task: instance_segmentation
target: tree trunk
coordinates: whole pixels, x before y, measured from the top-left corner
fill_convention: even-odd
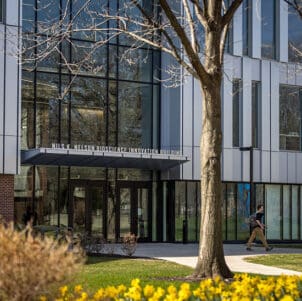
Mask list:
[[[221,80],[216,77],[206,85],[202,85],[203,98],[202,113],[202,133],[200,146],[201,162],[201,216],[200,239],[198,261],[194,275],[196,277],[214,277],[218,276],[222,278],[231,278],[233,275],[226,264],[224,256],[222,238],[221,209],[222,205],[221,196],[221,166],[220,162],[222,146],[221,115],[221,96],[220,92],[221,86]]]

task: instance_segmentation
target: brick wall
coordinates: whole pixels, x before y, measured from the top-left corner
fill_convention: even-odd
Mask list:
[[[14,175],[6,175],[0,174],[0,215],[1,215],[8,221],[13,221],[14,217]]]

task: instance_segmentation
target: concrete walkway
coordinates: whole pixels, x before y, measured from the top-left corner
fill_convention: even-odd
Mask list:
[[[227,264],[233,272],[239,272],[254,273],[266,275],[279,275],[283,274],[290,275],[302,275],[301,272],[272,267],[247,262],[243,259],[250,256],[255,256],[273,254],[302,254],[302,249],[286,248],[275,248],[267,253],[263,247],[254,247],[252,251],[246,251],[246,246],[243,244],[224,244],[224,251]],[[134,255],[161,259],[178,263],[186,266],[195,267],[197,260],[198,248],[198,244],[183,244],[161,243],[139,243],[136,251]]]

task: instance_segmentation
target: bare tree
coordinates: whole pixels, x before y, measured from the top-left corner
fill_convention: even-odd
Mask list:
[[[296,10],[300,17],[302,18],[302,1],[300,0],[284,0],[286,3]]]
[[[23,38],[26,54],[26,62],[33,68],[37,65],[30,65],[30,61],[36,63],[46,58],[52,53],[57,53],[61,58],[62,64],[73,74],[79,74],[83,68],[92,72],[97,72],[101,66],[97,66],[96,62],[92,61],[92,55],[101,46],[117,38],[126,37],[131,45],[130,50],[123,54],[125,59],[132,50],[148,45],[172,56],[184,73],[191,75],[198,81],[202,92],[202,134],[200,142],[201,170],[201,218],[200,245],[197,264],[194,277],[214,277],[231,278],[232,274],[225,262],[222,240],[221,209],[221,164],[220,160],[222,149],[221,109],[221,86],[223,74],[224,49],[227,33],[234,15],[243,0],[177,0],[173,1],[163,0],[154,1],[124,0],[117,11],[111,11],[107,5],[102,5],[103,1],[98,1],[98,9],[96,3],[90,0],[86,1],[71,18],[68,8],[69,0],[67,4],[65,8],[61,7],[59,17],[55,14],[37,24],[34,31],[25,32]],[[61,46],[64,42],[73,43],[72,37],[81,34],[97,36],[93,45],[88,49],[82,49],[85,53],[79,61],[70,63]],[[82,14],[86,14],[86,21],[84,25],[79,21]],[[176,69],[174,65],[170,70],[174,77]],[[135,63],[130,54],[127,62]]]

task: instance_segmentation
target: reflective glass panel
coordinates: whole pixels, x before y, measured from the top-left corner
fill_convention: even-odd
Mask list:
[[[86,198],[88,197],[87,193],[86,188],[85,186],[77,185],[75,186],[74,186],[71,192],[71,196],[73,204],[73,219],[72,223],[74,232],[80,232],[84,233],[86,230]]]
[[[283,239],[290,239],[290,186],[288,185],[283,185],[283,226]]]
[[[152,86],[127,82],[119,82],[118,119],[119,127],[118,145],[125,147],[152,148]]]
[[[137,223],[138,235],[136,235],[140,238],[148,238],[148,189],[144,188],[138,188],[137,191],[137,198],[138,202],[137,207],[137,219],[138,225]]]
[[[266,229],[266,233],[267,239],[281,239],[281,230],[280,219],[281,221],[280,212],[281,205],[280,202],[281,193],[280,189],[280,185],[265,185],[265,220],[267,228]]]
[[[302,60],[301,51],[302,53],[302,33],[301,22],[301,18],[297,12],[293,7],[289,5],[288,8],[288,60],[291,62],[301,62]]]
[[[254,81],[252,81],[252,143],[254,148],[258,148],[260,145],[260,135],[261,131],[260,130],[261,120],[261,116],[260,112],[261,105],[260,101],[261,99],[260,82]]]
[[[235,240],[236,238],[236,184],[230,184],[232,183],[228,184],[227,185],[227,240]]]
[[[186,217],[186,202],[185,187],[186,183],[184,182],[175,182],[175,241],[179,242],[183,240],[183,222],[185,221]]]
[[[103,187],[95,187],[95,186],[90,188],[90,192],[91,220],[91,230],[92,234],[99,234],[97,235],[103,234],[103,208],[105,200],[104,199],[104,194]]]
[[[261,33],[262,39],[262,58],[273,59],[275,58],[275,37],[276,31],[275,33],[276,27],[275,22],[276,24],[275,17],[276,12],[275,9],[275,0],[264,0],[266,1],[261,1],[261,23],[262,35]]]
[[[295,185],[293,185],[292,188],[292,221],[291,219],[292,227],[292,239],[298,239],[299,237],[299,233],[298,229],[299,223],[299,210],[298,201],[299,203],[298,196],[298,192],[299,186]]]
[[[238,184],[237,189],[237,239],[239,240],[243,240],[248,239],[250,232],[250,228],[248,222],[247,224],[247,220],[250,214],[250,184],[245,184],[241,183],[243,184]]]
[[[121,238],[130,233],[131,231],[131,189],[129,188],[120,188],[120,236]]]
[[[233,101],[232,105],[233,105],[232,109],[233,115],[233,147],[239,147],[240,141],[240,112],[241,94],[242,84],[240,79],[234,79],[233,82]]]
[[[197,193],[196,188],[197,190],[197,182],[189,182],[188,180],[187,185],[187,212],[188,232],[188,241],[197,241],[197,220],[199,216],[198,217],[197,206],[197,198],[196,200]]]

